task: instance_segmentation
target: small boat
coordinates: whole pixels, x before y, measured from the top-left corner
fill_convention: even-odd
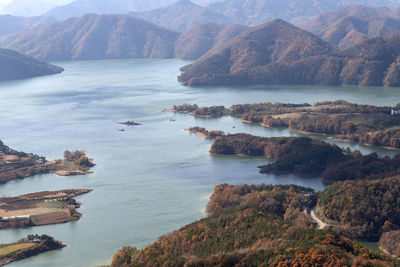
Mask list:
[[[120,123],[118,124],[129,126],[134,126],[143,125],[134,121],[127,121],[125,122]]]

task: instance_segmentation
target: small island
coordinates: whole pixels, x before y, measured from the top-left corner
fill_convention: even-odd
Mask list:
[[[262,103],[234,105],[228,109],[223,106],[199,107],[195,104],[191,105],[185,104],[173,107],[172,112],[187,113],[197,117],[206,117],[215,118],[223,116],[230,116],[239,117],[243,122],[259,124],[265,127],[280,127],[295,131],[307,133],[313,133],[329,135],[334,139],[355,142],[367,145],[386,147],[396,149],[400,149],[400,104],[393,107],[381,107],[369,105],[364,105],[351,103],[344,100],[318,102],[313,105],[307,104]]]
[[[87,157],[84,151],[77,151],[73,152],[67,151],[64,152],[64,159],[49,161],[44,157],[14,150],[5,145],[0,140],[0,184],[8,182],[12,180],[25,178],[39,174],[43,174],[54,173],[61,176],[80,175],[92,173],[90,170],[94,165],[93,160]]]
[[[85,189],[68,189],[70,190],[51,191],[47,191],[27,194],[14,197],[4,197],[0,198],[0,230],[12,228],[12,229],[61,223],[78,220],[83,215],[75,210],[81,206],[81,203],[77,202],[74,197],[91,192],[93,190]]]
[[[43,253],[49,251],[60,249],[66,246],[66,245],[59,241],[54,240],[54,238],[47,235],[30,235],[27,237],[22,239],[17,242],[9,244],[0,244],[0,266],[3,266],[12,262],[20,260]]]

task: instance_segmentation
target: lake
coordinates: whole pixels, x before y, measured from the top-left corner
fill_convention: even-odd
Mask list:
[[[320,190],[325,187],[318,178],[302,178],[292,175],[279,176],[259,174],[257,167],[268,162],[262,157],[214,156],[208,154],[211,142],[183,131],[186,127],[199,126],[232,133],[243,132],[263,136],[294,136],[299,134],[280,129],[271,129],[239,122],[237,118],[225,117],[217,119],[197,119],[189,115],[165,113],[160,111],[170,108],[175,104],[196,103],[202,106],[266,102],[313,103],[317,101],[344,99],[352,102],[379,105],[394,105],[400,102],[400,90],[395,88],[327,87],[252,87],[190,88],[180,85],[176,79],[180,67],[189,63],[181,60],[134,59],[127,60],[55,62],[66,69],[62,74],[18,81],[0,82],[0,139],[7,145],[15,149],[45,156],[50,160],[62,157],[65,150],[84,149],[96,163],[93,174],[84,176],[62,177],[54,175],[41,175],[0,185],[0,196],[17,195],[37,191],[82,188],[95,189],[91,193],[76,198],[83,204],[79,211],[84,215],[79,221],[63,224],[0,232],[0,243],[11,242],[31,234],[47,234],[68,244],[68,247],[10,264],[10,266],[96,266],[109,263],[114,253],[123,246],[129,245],[141,248],[154,241],[160,236],[205,216],[204,209],[215,185],[223,183],[238,184],[289,184],[293,183]],[[381,155],[395,155],[394,151],[341,142],[337,144],[360,150],[364,153],[377,152]],[[127,127],[117,123],[133,119],[143,126]]]

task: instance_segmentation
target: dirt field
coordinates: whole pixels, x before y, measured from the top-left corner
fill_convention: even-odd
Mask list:
[[[0,258],[6,256],[11,253],[31,247],[35,245],[35,243],[23,243],[19,244],[12,244],[8,245],[0,246]]]
[[[70,190],[51,191],[47,191],[27,194],[15,197],[8,197],[0,198],[0,215],[3,219],[0,223],[2,223],[3,229],[13,227],[12,225],[19,225],[10,223],[11,220],[26,220],[32,225],[44,225],[60,223],[71,221],[78,220],[81,215],[74,210],[80,207],[80,202],[75,201],[74,197],[90,192],[92,190],[82,189],[68,189]]]

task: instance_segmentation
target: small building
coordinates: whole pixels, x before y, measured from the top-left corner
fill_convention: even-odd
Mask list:
[[[398,110],[392,109],[391,112],[392,117],[393,116],[398,115],[400,115],[400,110]]]

